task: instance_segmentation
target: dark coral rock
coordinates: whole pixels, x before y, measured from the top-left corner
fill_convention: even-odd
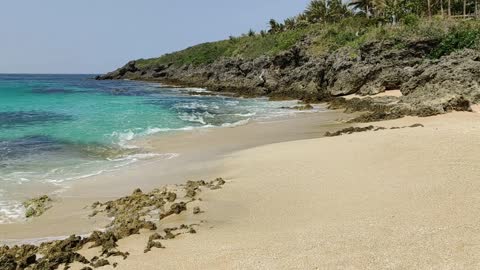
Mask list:
[[[376,128],[373,126],[368,126],[366,127],[350,127],[334,132],[326,132],[325,135],[327,137],[331,137],[338,136],[346,134],[351,134],[360,132],[364,132],[373,130]]]
[[[96,260],[97,261],[91,263],[91,265],[93,268],[97,268],[102,267],[108,265],[110,265],[110,262],[108,260],[104,259],[100,259]]]
[[[182,202],[178,202],[180,203],[174,203],[171,207],[171,211],[176,214],[178,215],[179,214],[182,212],[187,210],[186,203]]]
[[[37,197],[24,202],[23,205],[26,209],[25,216],[28,218],[33,217],[37,217],[41,215],[50,208],[51,208],[51,202],[52,202],[51,198],[46,195],[42,195],[44,196]]]

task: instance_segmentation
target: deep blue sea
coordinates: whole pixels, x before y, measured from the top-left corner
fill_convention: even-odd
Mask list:
[[[191,95],[189,91],[201,92],[206,90],[200,89],[174,89],[162,88],[159,84],[129,81],[97,81],[92,79],[94,75],[0,75],[0,223],[11,221],[23,213],[20,203],[8,197],[9,190],[30,182],[61,184],[122,167],[145,158],[175,158],[175,153],[150,153],[135,147],[134,143],[135,139],[149,135],[200,128],[218,128],[244,124],[253,119],[276,117],[293,113],[280,107],[291,106],[296,102],[271,102],[264,99],[245,99],[217,96]]]

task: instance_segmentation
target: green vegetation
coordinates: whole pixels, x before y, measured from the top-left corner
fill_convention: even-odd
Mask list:
[[[314,24],[304,28],[299,28],[287,31],[278,32],[274,34],[268,34],[262,31],[260,34],[250,33],[241,37],[232,37],[228,40],[225,40],[197,45],[175,53],[166,54],[158,58],[148,59],[142,59],[136,62],[139,67],[164,64],[173,63],[177,65],[193,64],[194,65],[211,63],[221,58],[232,57],[239,57],[247,59],[255,58],[264,55],[274,55],[290,48],[316,28]]]
[[[356,49],[367,42],[376,41],[393,41],[397,43],[396,47],[400,48],[412,40],[427,39],[438,39],[439,45],[431,54],[431,58],[438,58],[459,49],[466,48],[476,48],[480,37],[480,22],[473,20],[456,20],[446,14],[456,14],[460,12],[472,12],[472,6],[474,2],[464,5],[452,4],[449,8],[442,5],[450,1],[420,0],[397,1],[393,0],[354,0],[349,5],[343,4],[341,0],[313,0],[308,6],[304,12],[294,17],[288,18],[282,23],[272,19],[268,23],[270,29],[257,32],[251,30],[239,37],[231,37],[227,40],[201,44],[178,52],[164,55],[158,58],[137,60],[138,67],[154,66],[164,64],[173,64],[178,66],[208,64],[220,59],[233,57],[247,59],[251,59],[261,56],[273,56],[292,47],[307,38],[310,42],[308,50],[311,55],[320,55],[328,53],[343,47]]]
[[[442,56],[447,55],[457,50],[467,48],[478,48],[480,37],[480,29],[478,25],[471,24],[467,25],[464,24],[459,27],[455,28],[444,37],[442,41],[436,49],[429,55],[433,58],[439,58]]]

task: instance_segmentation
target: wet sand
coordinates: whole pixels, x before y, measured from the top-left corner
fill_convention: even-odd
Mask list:
[[[24,223],[0,225],[0,242],[8,244],[28,242],[59,238],[73,234],[87,234],[106,225],[110,220],[101,217],[89,218],[91,210],[85,207],[96,201],[105,201],[130,194],[136,187],[146,191],[168,184],[180,184],[189,180],[208,179],[218,177],[224,169],[224,157],[236,151],[273,143],[321,137],[326,131],[346,125],[341,122],[353,116],[333,111],[314,113],[300,113],[292,117],[274,120],[253,122],[243,126],[228,128],[218,128],[181,132],[165,135],[152,136],[134,144],[158,153],[177,153],[178,157],[170,159],[153,159],[139,162],[133,165],[115,171],[76,181],[61,188],[54,186],[37,190],[33,187],[30,192],[31,196],[41,195],[54,191],[53,197],[55,201],[53,208],[40,217],[32,219]]]

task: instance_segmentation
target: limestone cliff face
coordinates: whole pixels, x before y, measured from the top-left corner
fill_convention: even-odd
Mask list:
[[[313,57],[308,54],[309,41],[303,41],[291,49],[273,57],[261,57],[251,60],[235,59],[222,59],[210,64],[177,66],[173,63],[142,68],[138,67],[134,60],[120,69],[99,77],[97,79],[124,79],[149,80],[184,86],[204,87],[212,91],[231,92],[244,96],[268,96],[274,98],[291,98],[309,101],[322,101],[351,94],[371,95],[390,90],[401,90],[403,96],[399,98],[380,99],[374,98],[372,103],[378,108],[379,103],[384,110],[393,110],[402,115],[430,115],[442,113],[451,110],[470,110],[470,104],[480,101],[480,52],[472,50],[463,50],[435,60],[427,58],[438,43],[438,40],[426,39],[399,44],[391,41],[366,43],[358,49],[342,48],[330,54],[319,57]],[[350,106],[352,101],[340,103],[344,106]]]

